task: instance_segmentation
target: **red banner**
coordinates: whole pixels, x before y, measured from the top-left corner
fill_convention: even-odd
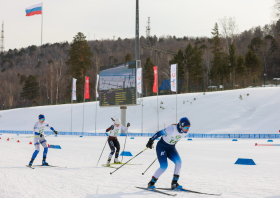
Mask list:
[[[153,67],[154,71],[154,79],[153,92],[156,93],[157,93],[157,87],[158,89],[157,85],[158,87],[157,82],[157,75],[158,77],[157,72],[157,66],[155,66]]]
[[[85,99],[89,99],[90,98],[89,89],[89,77],[86,77],[85,84]]]

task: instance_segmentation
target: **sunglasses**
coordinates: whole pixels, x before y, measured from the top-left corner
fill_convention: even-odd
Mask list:
[[[191,127],[183,127],[183,129],[187,130],[188,129]]]
[[[41,119],[41,121],[44,121],[46,119]]]

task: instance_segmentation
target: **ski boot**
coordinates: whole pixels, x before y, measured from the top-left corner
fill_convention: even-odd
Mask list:
[[[119,158],[115,158],[114,161],[115,164],[121,164],[121,162],[117,159]]]
[[[46,157],[43,157],[42,164],[42,166],[49,166],[49,165],[46,161]]]
[[[172,190],[176,190],[180,191],[181,188],[182,190],[182,186],[178,184],[179,175],[175,175],[174,173],[173,179],[171,185]]]
[[[106,165],[109,166],[110,166],[110,164],[111,158],[108,158]]]
[[[34,159],[32,157],[28,165],[30,167],[32,167]]]
[[[155,188],[155,186],[154,186],[158,179],[153,176],[151,180],[148,184],[148,185],[147,189],[150,190],[156,189]]]

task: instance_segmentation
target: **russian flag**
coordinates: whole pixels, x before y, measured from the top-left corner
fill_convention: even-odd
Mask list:
[[[26,16],[30,16],[42,14],[42,9],[43,3],[39,3],[41,4],[38,4],[31,6],[27,8],[26,9]]]

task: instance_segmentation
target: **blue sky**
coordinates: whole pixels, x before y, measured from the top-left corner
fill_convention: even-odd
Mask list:
[[[71,42],[74,36],[79,32],[83,32],[90,40],[97,39],[113,39],[113,36],[124,38],[133,38],[135,35],[135,0],[82,0],[78,1],[70,0],[50,0],[46,1],[36,0],[0,0],[0,15],[1,25],[3,20],[5,24],[5,50],[24,47],[31,45],[40,45],[41,41],[41,15],[25,17],[25,8],[35,4],[43,2],[43,43],[50,43],[66,41]],[[252,27],[260,25],[262,26],[271,22],[271,13],[274,0],[139,0],[140,12],[140,35],[145,36],[148,17],[151,17],[151,35],[155,35],[160,36],[164,35],[189,36],[210,36],[215,23],[219,21],[219,18],[228,17],[235,17],[240,32]]]

